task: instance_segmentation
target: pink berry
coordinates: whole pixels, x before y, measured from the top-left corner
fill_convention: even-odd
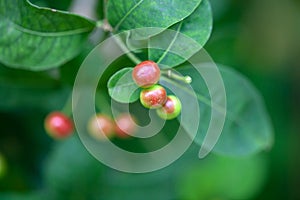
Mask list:
[[[54,111],[47,116],[44,123],[45,128],[48,134],[54,138],[59,139],[67,138],[69,136],[73,133],[74,129],[74,125],[72,120],[67,116],[60,112],[56,111]]]
[[[115,126],[111,118],[103,114],[98,114],[94,116],[89,120],[87,128],[89,134],[94,138],[100,140],[105,140],[107,136],[107,138],[111,138],[114,134],[114,128]]]
[[[118,116],[116,120],[116,126],[115,131],[117,135],[118,136],[122,138],[126,138],[135,133],[135,132],[137,128],[135,121],[136,121],[134,117],[132,115],[128,114],[122,114]]]
[[[150,87],[158,82],[160,77],[160,69],[156,63],[152,61],[146,61],[142,62],[133,68],[132,77],[136,84],[141,87],[144,88]]]

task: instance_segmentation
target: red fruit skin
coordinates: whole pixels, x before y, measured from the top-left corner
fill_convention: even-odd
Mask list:
[[[171,95],[167,97],[167,100],[165,104],[161,108],[157,109],[157,113],[162,119],[169,120],[176,118],[180,113],[182,108],[180,100],[175,96],[173,95]]]
[[[108,138],[110,138],[115,135],[114,134],[115,125],[111,119],[111,118],[103,114],[98,114],[94,116],[89,120],[87,129],[88,129],[89,134],[94,138],[98,140],[104,140]]]
[[[162,108],[166,114],[171,114],[173,113],[175,109],[175,105],[173,101],[168,97],[166,102],[163,106]]]
[[[147,108],[154,109],[159,108],[163,106],[167,100],[167,93],[165,89],[161,86],[157,85],[155,85],[150,88],[144,89],[143,89],[140,94],[140,100],[143,106]]]
[[[62,139],[66,138],[72,134],[74,130],[74,126],[73,122],[69,117],[58,111],[54,111],[47,116],[44,123],[45,128],[48,134],[54,138],[58,139]]]
[[[156,63],[152,61],[146,61],[142,62],[133,68],[132,77],[136,84],[141,87],[143,88],[147,88],[150,87],[158,82],[160,77],[160,69]]]
[[[133,135],[136,131],[137,127],[135,121],[136,123],[136,119],[132,116],[129,114],[122,114],[118,116],[116,120],[116,126],[115,131],[117,136],[121,138],[127,138],[131,136],[129,135]]]

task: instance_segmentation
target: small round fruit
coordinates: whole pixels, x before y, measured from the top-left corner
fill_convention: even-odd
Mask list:
[[[74,126],[73,122],[69,117],[62,113],[58,111],[53,111],[55,112],[51,112],[46,118],[44,124],[46,130],[48,134],[52,137],[56,139],[62,139],[66,138],[72,134],[74,130]]]
[[[133,68],[132,77],[136,84],[141,87],[143,88],[147,88],[150,87],[158,82],[160,77],[160,69],[156,63],[152,61],[146,61],[142,62]]]
[[[136,120],[132,115],[128,114],[122,114],[118,116],[116,120],[116,126],[115,131],[117,136],[121,138],[126,138],[135,133],[137,128],[136,121]]]
[[[169,120],[176,118],[180,113],[181,111],[181,103],[179,99],[175,96],[173,95],[171,95],[167,97],[167,99],[166,103],[162,107],[157,110],[157,113],[162,119]]]
[[[108,138],[111,138],[114,134],[114,128],[115,126],[111,118],[103,114],[98,114],[90,118],[87,127],[88,133],[94,138],[98,140],[104,140]]]
[[[147,108],[154,109],[162,107],[165,103],[167,99],[167,93],[165,89],[162,86],[158,85],[154,85],[154,86],[142,90],[140,94],[140,100],[143,106]]]

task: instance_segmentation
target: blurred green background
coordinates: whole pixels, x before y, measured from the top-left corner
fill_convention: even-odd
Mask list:
[[[184,199],[262,199],[300,199],[300,161],[299,157],[300,147],[300,7],[300,1],[294,0],[255,0],[249,1],[227,0],[211,0],[214,16],[214,26],[212,35],[208,43],[205,47],[215,61],[232,67],[241,72],[250,79],[263,95],[268,110],[274,127],[275,141],[273,148],[268,152],[249,158],[227,158],[211,155],[203,161],[199,161],[194,158],[196,146],[189,150],[194,153],[187,155],[170,167],[155,173],[143,175],[132,175],[120,173],[103,166],[90,156],[75,137],[65,142],[56,142],[47,136],[43,128],[43,120],[47,113],[55,109],[60,109],[72,88],[72,80],[57,78],[57,71],[33,73],[20,70],[12,70],[0,65],[0,123],[1,127],[0,142],[0,199],[29,199],[40,198],[45,194],[47,199]],[[33,2],[43,5],[67,10],[71,1],[40,1]],[[70,72],[70,66],[79,67],[81,58],[77,58],[62,67],[61,72]],[[34,78],[42,78],[50,73],[52,78],[44,81],[43,85],[36,86]],[[63,183],[58,186],[57,182]]]

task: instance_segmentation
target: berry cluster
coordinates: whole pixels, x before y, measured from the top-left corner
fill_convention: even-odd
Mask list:
[[[115,135],[120,138],[126,138],[130,136],[128,133],[133,134],[136,130],[136,125],[134,117],[129,114],[122,114],[117,117],[115,121],[108,116],[103,114],[98,114],[92,117],[91,117],[88,123],[87,130],[90,135],[94,138],[100,140],[104,140],[106,137],[109,138],[113,137]],[[45,119],[44,124],[46,131],[50,136],[56,139],[64,139],[70,137],[74,131],[74,124],[71,118],[70,118],[61,112],[55,111],[47,115]]]
[[[132,77],[136,84],[143,89],[140,94],[140,100],[142,105],[147,108],[152,109],[157,109],[157,114],[163,119],[169,120],[176,118],[180,114],[181,110],[181,102],[176,96],[172,95],[167,96],[166,90],[161,86],[157,84],[159,80],[160,76],[160,69],[156,63],[152,61],[144,61],[133,68]]]
[[[120,138],[127,138],[131,135],[134,134],[137,128],[135,119],[132,115],[128,114],[121,114],[117,117],[115,121],[113,120],[108,116],[100,113],[90,118],[87,128],[89,134],[94,138],[100,140],[104,140],[107,138],[111,138],[115,136],[119,137]]]

